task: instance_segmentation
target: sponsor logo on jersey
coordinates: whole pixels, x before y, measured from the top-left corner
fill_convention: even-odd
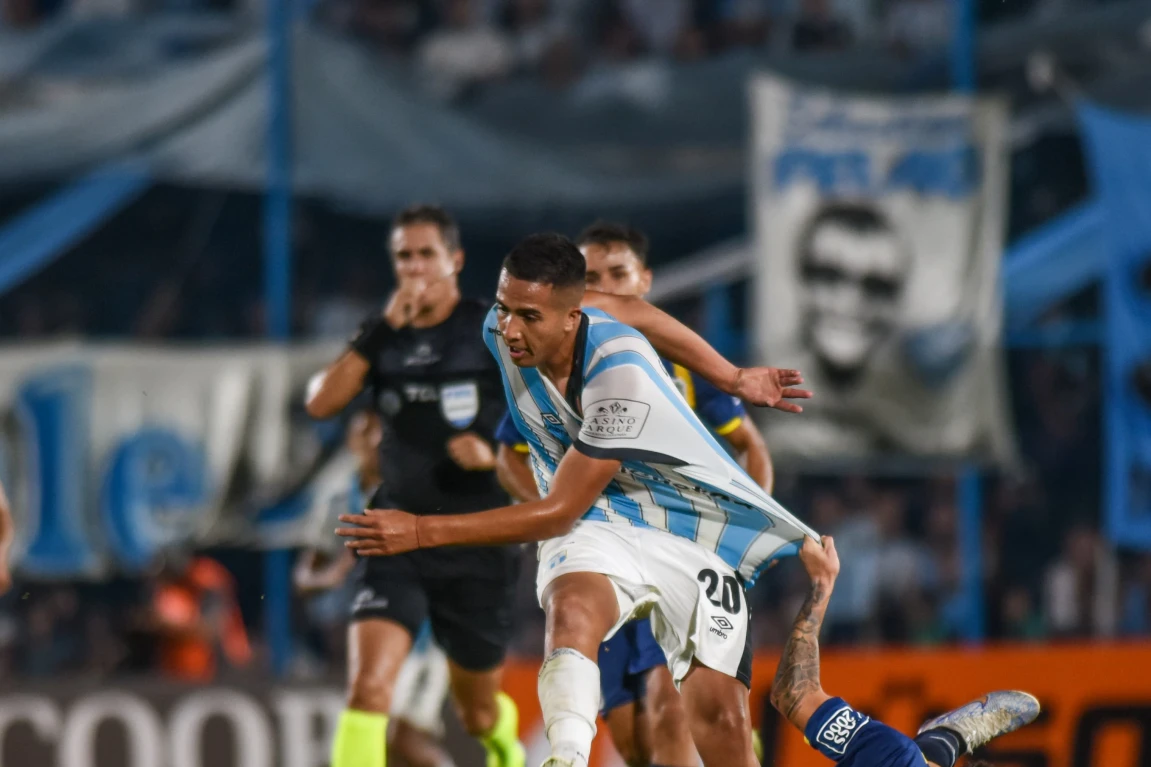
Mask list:
[[[432,348],[431,344],[424,342],[417,345],[415,349],[410,354],[405,357],[403,364],[405,367],[428,366],[436,363],[440,361],[441,355]]]
[[[551,413],[541,413],[542,418],[548,423],[555,426],[562,426],[562,420],[557,416]]]
[[[870,721],[868,717],[855,711],[849,706],[845,705],[833,714],[829,720],[820,728],[816,739],[818,744],[839,755],[844,755],[851,741],[862,727]]]
[[[440,399],[435,386],[428,384],[406,384],[403,386],[404,396],[407,401],[417,403],[432,403]]]
[[[443,416],[453,427],[461,429],[468,427],[476,418],[479,408],[479,395],[477,385],[473,382],[466,382],[444,385],[440,390],[440,405]]]
[[[605,399],[593,403],[585,409],[583,429],[584,435],[598,439],[635,439],[640,436],[650,412],[650,406],[644,403],[625,399]]]

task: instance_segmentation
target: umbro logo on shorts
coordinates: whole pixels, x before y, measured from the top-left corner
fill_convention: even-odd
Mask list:
[[[730,620],[722,616],[711,616],[711,620],[715,625],[708,627],[710,633],[723,640],[729,639],[729,635],[725,632],[732,630],[734,627]]]

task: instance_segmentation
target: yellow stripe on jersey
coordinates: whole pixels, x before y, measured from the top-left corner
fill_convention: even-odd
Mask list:
[[[525,443],[518,443],[513,446],[513,450],[518,453],[526,454],[530,452],[529,446]]]
[[[689,407],[694,410],[696,406],[696,400],[693,380],[690,371],[678,364],[673,364],[674,377],[680,385],[681,391]]]
[[[719,436],[726,436],[735,431],[742,423],[742,416],[737,416],[714,430]]]

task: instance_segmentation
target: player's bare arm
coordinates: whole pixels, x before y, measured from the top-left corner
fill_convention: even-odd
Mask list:
[[[774,478],[774,469],[769,451],[762,435],[750,420],[745,417],[736,429],[724,435],[734,449],[749,476],[770,494],[773,490]]]
[[[793,725],[803,731],[813,713],[831,697],[822,688],[820,678],[818,637],[839,569],[839,560],[831,537],[823,536],[822,544],[811,538],[805,538],[799,557],[811,580],[809,593],[794,623],[781,657],[771,691],[770,701]]]
[[[519,451],[505,444],[501,444],[498,449],[496,460],[496,469],[498,480],[506,492],[515,499],[522,502],[539,500],[540,496],[534,480],[529,453]]]
[[[581,306],[600,309],[643,333],[661,355],[697,373],[723,391],[758,406],[769,407],[793,413],[802,412],[802,407],[786,400],[811,398],[811,393],[796,387],[804,382],[798,370],[771,368],[740,368],[726,359],[695,332],[653,305],[640,298],[587,291],[584,296]]]
[[[416,549],[463,545],[492,545],[536,542],[560,536],[570,531],[578,519],[585,514],[607,486],[620,467],[620,461],[594,458],[570,449],[560,462],[549,495],[537,500],[472,514],[417,516],[394,510],[368,510],[362,515],[341,515],[339,521],[356,526],[336,529],[337,534],[350,539],[346,546],[362,556],[388,556]]]
[[[14,537],[14,529],[9,504],[2,484],[0,484],[0,594],[4,593],[11,587],[11,578],[9,558],[9,553]]]

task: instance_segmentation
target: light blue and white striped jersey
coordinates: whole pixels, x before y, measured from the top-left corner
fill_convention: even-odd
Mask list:
[[[493,307],[485,323],[485,341],[500,365],[511,418],[528,443],[537,485],[542,495],[547,493],[561,457],[572,447],[590,456],[622,461],[620,470],[583,519],[587,521],[648,526],[683,537],[713,551],[741,575],[749,587],[771,559],[796,554],[804,534],[819,537],[760,488],[713,437],[684,400],[649,342],[637,331],[598,310],[584,309],[568,392],[562,393],[535,369],[515,366],[497,329],[497,310]]]

